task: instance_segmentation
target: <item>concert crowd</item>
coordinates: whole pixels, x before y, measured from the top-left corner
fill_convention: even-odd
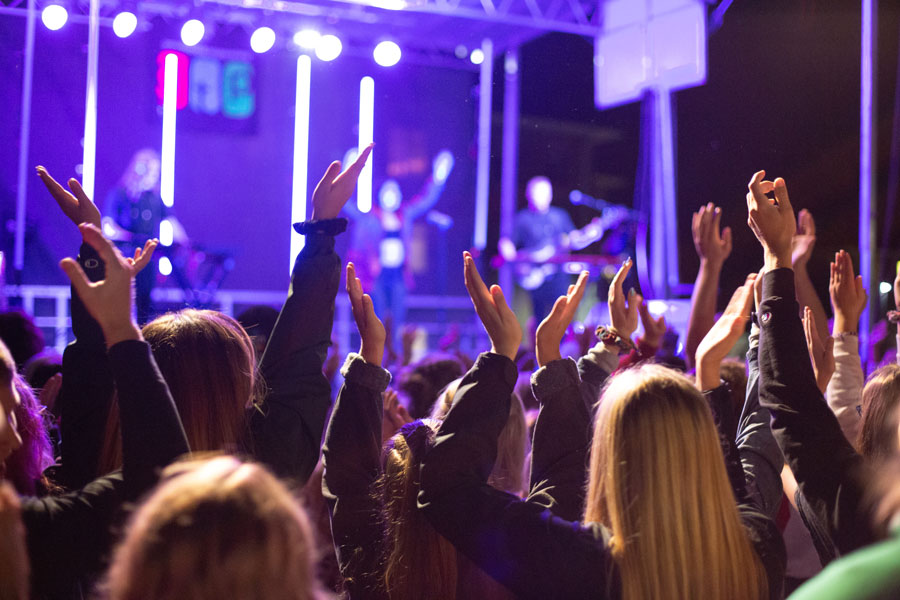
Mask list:
[[[0,598],[217,599],[629,599],[900,598],[900,418],[900,367],[891,353],[874,360],[866,378],[858,331],[868,295],[847,251],[837,249],[830,267],[830,314],[817,296],[806,269],[816,240],[814,219],[782,178],[752,173],[746,197],[747,223],[759,241],[760,272],[749,274],[718,316],[719,280],[733,246],[730,229],[720,229],[722,210],[710,203],[693,214],[692,233],[700,264],[679,356],[664,341],[673,334],[664,318],[652,316],[642,295],[624,285],[634,261],[622,262],[608,289],[608,320],[576,338],[577,358],[562,357],[590,278],[586,271],[548,306],[533,334],[525,334],[507,299],[513,291],[486,284],[469,252],[456,263],[490,343],[479,356],[466,356],[451,344],[411,363],[407,351],[387,352],[391,338],[352,262],[343,264],[334,247],[348,223],[341,215],[372,146],[345,169],[332,162],[313,193],[311,220],[294,226],[305,238],[282,309],[270,328],[210,310],[183,309],[139,325],[133,314],[135,278],[150,262],[158,242],[152,238],[126,256],[104,233],[100,211],[73,178],[65,189],[41,166],[37,172],[61,211],[84,238],[76,256],[59,262],[72,284],[72,342],[59,360],[41,351],[41,336],[26,315],[9,312],[0,321],[0,462]],[[336,296],[343,281],[362,344],[345,357],[330,355]],[[893,327],[900,313],[882,315]],[[893,295],[900,306],[900,274]],[[343,383],[331,389],[338,369]]]

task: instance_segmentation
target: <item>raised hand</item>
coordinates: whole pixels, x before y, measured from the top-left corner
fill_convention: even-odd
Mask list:
[[[808,307],[804,307],[803,323],[807,346],[819,390],[825,395],[828,384],[836,368],[833,351],[834,347],[834,338],[829,336],[823,341],[818,332],[813,311]]]
[[[536,341],[535,346],[538,365],[543,366],[553,361],[561,358],[560,345],[565,332],[573,318],[586,289],[589,276],[588,271],[582,271],[575,285],[569,286],[567,295],[558,298],[549,314],[539,325],[536,332]]]
[[[638,325],[638,308],[644,299],[633,289],[629,290],[627,301],[623,289],[623,284],[633,264],[632,258],[628,258],[619,269],[609,288],[608,295],[608,305],[612,327],[624,338],[631,338]]]
[[[697,377],[697,385],[702,390],[713,389],[719,385],[719,367],[722,360],[726,357],[745,330],[753,302],[754,284],[758,274],[753,273],[747,276],[745,283],[735,291],[724,312],[700,343],[696,353]]]
[[[383,403],[382,434],[382,442],[386,441],[399,431],[404,425],[413,421],[406,408],[400,403],[398,394],[393,389],[389,389],[382,393]]]
[[[497,284],[488,289],[481,277],[469,252],[464,252],[464,275],[465,285],[478,315],[492,343],[491,352],[507,356],[510,360],[514,360],[522,339],[522,329],[515,315],[506,302],[502,289]]]
[[[855,276],[851,256],[846,252],[842,250],[835,254],[835,260],[830,265],[830,273],[829,292],[835,317],[834,322],[834,333],[857,332],[859,319],[867,304],[867,296],[861,276]]]
[[[143,250],[136,251],[134,258],[125,258],[113,244],[103,236],[98,227],[92,224],[79,224],[84,241],[96,250],[105,264],[105,279],[94,283],[90,282],[77,262],[71,258],[63,259],[60,264],[88,311],[101,326],[108,346],[127,339],[141,339],[140,332],[131,317],[131,306],[133,294],[132,283],[136,274],[148,264],[157,245],[156,240],[149,240]]]
[[[792,242],[797,226],[792,206],[790,202],[785,182],[782,178],[776,178],[774,182],[765,180],[765,171],[757,171],[748,184],[749,191],[746,197],[748,209],[748,224],[763,247],[767,270],[786,267],[791,269],[791,252]],[[771,200],[765,195],[774,191],[775,199]]]
[[[647,344],[659,348],[663,337],[667,329],[667,324],[663,315],[657,318],[653,317],[648,308],[646,302],[642,302],[639,306],[639,316],[644,329],[642,339]]]
[[[356,276],[353,262],[347,264],[346,275],[346,285],[353,315],[361,338],[360,354],[366,362],[378,366],[382,365],[386,335],[386,331],[384,325],[376,315],[371,297],[363,291],[360,279]]]
[[[794,268],[805,268],[812,254],[816,239],[816,229],[815,222],[810,212],[806,208],[799,211],[797,218],[797,228],[792,240],[792,253],[791,260]]]
[[[79,182],[75,178],[70,178],[67,183],[71,192],[63,188],[47,171],[44,166],[37,166],[36,170],[38,175],[65,215],[77,225],[88,223],[100,229],[101,223],[101,213],[91,199],[87,197]]]
[[[330,164],[322,178],[317,185],[312,195],[312,220],[323,220],[336,218],[354,191],[360,173],[375,144],[369,144],[346,170],[341,172],[341,161],[335,161]]]
[[[730,227],[723,228],[720,235],[721,208],[717,207],[712,203],[708,203],[692,215],[692,235],[696,251],[702,262],[707,262],[720,267],[730,254],[732,250],[732,232]]]

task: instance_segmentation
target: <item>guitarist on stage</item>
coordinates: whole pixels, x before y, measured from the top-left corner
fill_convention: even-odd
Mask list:
[[[500,241],[499,251],[507,261],[515,261],[518,250],[523,249],[532,254],[535,264],[526,266],[528,270],[520,279],[520,285],[530,291],[535,319],[538,323],[547,315],[558,297],[566,294],[573,277],[557,269],[549,274],[541,270],[541,255],[546,253],[545,259],[550,258],[560,249],[569,249],[576,240],[570,239],[570,234],[576,229],[568,213],[562,208],[551,206],[553,192],[550,180],[542,175],[530,179],[526,187],[526,195],[529,207],[516,214],[512,239],[505,238]]]

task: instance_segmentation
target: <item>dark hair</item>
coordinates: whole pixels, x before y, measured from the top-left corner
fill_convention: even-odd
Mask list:
[[[17,370],[21,369],[30,358],[37,354],[44,348],[45,342],[43,334],[29,315],[19,310],[11,310],[0,314],[0,337],[9,350],[16,365]]]
[[[428,356],[404,369],[398,376],[397,389],[402,392],[408,399],[408,411],[413,419],[425,418],[429,416],[441,390],[445,388],[448,384],[464,374],[464,367],[458,358],[452,355],[436,353]]]

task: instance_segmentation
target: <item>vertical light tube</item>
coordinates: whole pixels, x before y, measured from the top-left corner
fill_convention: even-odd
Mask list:
[[[360,152],[374,140],[374,81],[372,77],[367,76],[360,79],[360,107],[358,131],[358,151]],[[373,171],[372,166],[374,159],[370,157],[360,174],[357,185],[357,209],[364,214],[370,211],[372,207],[373,194],[372,185]]]
[[[89,198],[94,198],[96,150],[98,56],[99,50],[99,10],[100,0],[91,0],[89,11],[89,29],[86,92],[84,134],[83,138],[82,187]]]
[[[500,201],[500,237],[511,240],[514,236],[518,183],[520,101],[519,48],[512,48],[506,52],[504,59],[504,84]],[[504,264],[500,269],[498,282],[503,289],[513,289],[513,269],[511,264]],[[482,242],[486,241],[487,230],[485,226],[484,237]],[[486,198],[483,203],[487,206]]]
[[[657,106],[659,111],[658,122],[659,130],[660,162],[659,166],[664,218],[665,222],[664,237],[664,248],[666,280],[666,293],[665,298],[671,298],[677,291],[680,284],[677,236],[677,225],[675,155],[675,139],[674,116],[671,103],[671,92],[667,87],[663,87],[658,90]]]
[[[872,318],[879,310],[878,283],[875,279],[874,258],[875,244],[874,233],[875,207],[872,200],[875,183],[876,147],[873,128],[876,113],[875,74],[877,18],[877,0],[862,0],[860,107],[859,221],[860,275],[869,292],[868,305],[861,315],[859,330],[860,342],[860,353],[865,367],[869,356],[869,333],[872,323]]]
[[[160,184],[160,195],[165,206],[172,207],[174,203],[175,138],[176,124],[178,73],[178,57],[175,53],[171,53],[166,56],[164,64],[164,82],[163,115]]]
[[[493,46],[491,40],[485,39],[482,43],[482,48],[484,59],[480,66],[479,90],[478,129],[478,150],[476,168],[476,197],[474,235],[473,246],[478,249],[484,249],[487,241],[490,163],[491,127],[492,104]]]
[[[296,84],[292,182],[291,209],[291,223],[307,221],[307,191],[308,169],[311,65],[310,56],[305,54],[298,57]],[[305,242],[305,237],[292,229],[291,233],[289,270],[292,271],[294,263]]]
[[[35,0],[29,0],[26,27],[26,36],[24,52],[25,58],[23,73],[22,100],[22,114],[20,126],[18,174],[17,182],[16,220],[13,265],[15,270],[20,271],[24,270],[24,247],[27,191],[31,113],[32,90],[33,84],[35,32],[37,10]]]

